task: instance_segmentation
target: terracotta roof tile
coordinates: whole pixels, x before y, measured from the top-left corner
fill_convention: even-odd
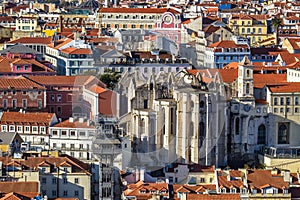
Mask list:
[[[17,192],[15,193],[22,192],[38,192],[39,190],[39,183],[37,182],[0,182],[0,191],[4,193]]]
[[[152,195],[150,191],[154,191],[153,190],[158,192],[164,190],[167,192],[161,194],[166,197],[167,197],[169,193],[168,188],[168,184],[166,183],[145,183],[137,182],[139,183],[129,185],[127,190],[124,191],[125,196],[135,196],[139,199],[148,199],[152,197]],[[139,192],[141,191],[144,191],[144,193]]]
[[[238,69],[220,69],[219,72],[223,81],[223,82],[228,83],[232,83],[238,76]]]
[[[59,127],[64,128],[94,128],[96,127],[92,124],[88,124],[88,122],[81,122],[77,121],[73,122],[71,122],[68,120],[70,119],[66,120],[55,125],[53,126],[59,128]]]
[[[228,181],[227,176],[225,176],[221,175],[223,176],[218,176],[218,181],[219,187],[223,188],[222,187],[229,189],[233,187],[237,189],[242,188],[244,188],[245,187],[242,180],[229,180]]]
[[[22,37],[24,38],[15,39],[17,40],[10,41],[7,43],[14,44],[18,43],[25,44],[44,44],[46,45],[51,43],[52,39],[51,37]]]
[[[87,89],[95,93],[100,94],[98,93],[102,93],[106,91],[107,91],[107,90],[99,86],[95,85]]]
[[[91,49],[87,48],[79,48],[69,47],[67,48],[66,48],[62,50],[61,51],[61,52],[69,54],[92,54],[92,53]]]
[[[288,83],[284,83],[280,85],[280,83],[279,83],[276,85],[268,85],[269,88],[271,92],[276,93],[287,93],[300,92],[300,82],[286,82]]]
[[[258,88],[262,88],[266,85],[270,85],[277,84],[286,83],[287,75],[285,74],[254,74],[253,77],[254,83],[254,87]]]
[[[23,159],[19,161],[22,165],[28,167],[29,169],[36,170],[45,162],[49,163],[52,166],[59,166],[67,164],[72,166],[72,173],[81,173],[90,174],[89,169],[90,169],[90,165],[67,155],[65,155],[61,157],[29,157],[25,160],[23,160]],[[0,157],[0,162],[1,160],[4,166],[5,166],[14,159],[10,158],[4,157]],[[18,192],[34,192],[36,191],[29,190],[27,191],[15,191]],[[1,181],[0,183],[0,191],[4,191],[2,190],[1,189]]]
[[[243,177],[243,173],[241,171],[237,170],[230,170],[229,173],[230,176],[233,177]]]
[[[47,86],[83,86],[89,84],[90,82],[100,86],[104,88],[107,86],[95,77],[93,76],[28,76],[29,79],[42,85]]]
[[[39,84],[36,83],[23,77],[18,77],[14,78],[8,77],[10,78],[5,78],[1,77],[0,80],[0,89],[6,90],[9,89],[13,88],[17,90],[26,89],[31,89],[35,88],[41,90],[45,90],[45,88]]]
[[[217,47],[222,48],[249,48],[249,46],[245,44],[237,44],[233,41],[229,40],[222,40],[224,41],[217,42],[210,45],[207,47],[213,48]]]
[[[284,182],[283,176],[279,175],[281,174],[274,176],[275,175],[271,174],[271,170],[248,170],[247,179],[249,187],[254,188],[260,189],[268,186],[267,185],[267,184],[278,189],[288,188],[289,187],[289,183],[288,182]]]
[[[35,122],[38,123],[42,123],[50,125],[50,124],[52,120],[55,115],[54,113],[29,113],[11,112],[3,112],[2,119],[1,117],[0,123],[6,122],[21,123],[31,123]]]
[[[14,195],[13,191],[12,193],[5,194],[4,197],[0,198],[0,200],[22,200],[19,198],[15,195]]]

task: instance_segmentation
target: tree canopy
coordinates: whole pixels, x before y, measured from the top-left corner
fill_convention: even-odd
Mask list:
[[[116,72],[109,69],[106,69],[104,73],[100,75],[99,79],[105,84],[106,84],[108,88],[113,90],[117,84],[121,76],[121,73],[120,72]]]

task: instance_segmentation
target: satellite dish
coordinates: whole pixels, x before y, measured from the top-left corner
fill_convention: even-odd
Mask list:
[[[185,75],[183,79],[185,83],[190,84],[192,83],[193,79],[193,75],[189,74],[188,74],[186,75]]]

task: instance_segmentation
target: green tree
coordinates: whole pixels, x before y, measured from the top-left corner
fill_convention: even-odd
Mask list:
[[[276,32],[276,45],[279,45],[279,32],[278,34],[279,27],[283,26],[282,25],[282,22],[280,18],[274,17],[272,20],[272,25]]]
[[[116,72],[109,69],[107,71],[106,69],[104,73],[100,75],[99,79],[104,83],[106,84],[109,89],[113,90],[116,86],[121,76],[121,73],[120,72]]]

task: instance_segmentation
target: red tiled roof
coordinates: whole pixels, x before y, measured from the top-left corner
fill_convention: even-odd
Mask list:
[[[189,171],[190,172],[214,172],[215,169],[213,165],[211,166],[205,166],[198,164],[190,164],[188,165]]]
[[[96,85],[93,86],[87,89],[95,93],[100,94],[98,93],[102,93],[108,90],[106,90],[106,89]]]
[[[66,48],[60,51],[67,54],[92,54],[92,53],[91,49],[87,48],[79,48],[70,47]]]
[[[230,176],[233,177],[243,177],[243,173],[241,171],[237,170],[230,170],[229,173]]]
[[[212,48],[216,47],[223,48],[249,48],[249,46],[245,44],[237,44],[233,41],[229,40],[222,40],[224,41],[217,42],[210,45],[208,47]]]
[[[90,83],[91,82],[95,82],[95,84],[105,88],[107,86],[95,77],[93,76],[28,76],[29,79],[34,81],[42,85],[47,86],[75,86],[73,87],[79,86],[83,86]]]
[[[35,88],[40,90],[44,90],[46,89],[42,86],[34,82],[23,77],[10,78],[2,78],[4,77],[0,78],[0,89],[6,90],[9,89],[13,88],[16,90],[27,89],[31,89]]]
[[[278,189],[288,188],[289,187],[289,183],[288,182],[284,182],[283,176],[279,175],[281,174],[275,176],[271,174],[271,170],[249,170],[247,175],[247,179],[249,187],[254,188],[260,189],[267,186],[267,184]]]
[[[216,189],[216,185],[214,184],[198,185],[179,184],[173,184],[172,187],[173,187],[173,191],[176,193],[180,192],[184,192],[184,191],[189,193],[206,192],[208,190],[214,190]]]
[[[300,92],[300,82],[286,82],[288,83],[283,83],[281,86],[279,82],[277,85],[268,85],[268,89],[269,88],[271,92],[276,93],[287,93]]]
[[[33,192],[35,193],[39,191],[39,183],[37,182],[0,182],[0,191],[3,193],[17,192],[15,193],[23,192]],[[3,156],[2,158],[4,158]]]
[[[137,13],[141,14],[145,13],[162,14],[166,12],[170,12],[174,14],[179,14],[179,12],[173,9],[169,8],[101,8],[99,11],[99,13]]]
[[[89,164],[83,162],[79,160],[66,155],[62,157],[29,157],[25,160],[20,160],[21,165],[33,170],[38,170],[38,167],[44,163],[45,162],[49,163],[52,166],[62,166],[66,164],[67,163],[72,166],[72,173],[81,173],[90,174],[89,170],[90,168]],[[0,161],[2,161],[3,165],[6,166],[8,162],[10,162],[14,159],[5,157],[0,157]],[[0,191],[4,191],[2,190],[1,189],[1,184],[0,186]],[[26,191],[31,193],[31,190]],[[22,192],[27,192],[25,191],[19,191]]]
[[[228,83],[232,83],[238,76],[238,69],[219,69],[219,72],[223,81],[223,82]]]
[[[138,198],[136,199],[148,199],[152,197],[152,194],[149,192],[153,190],[158,192],[164,190],[167,192],[165,193],[161,193],[161,195],[167,197],[168,195],[168,184],[166,183],[144,183],[141,181],[140,181],[135,184],[132,184],[128,185],[128,189],[124,191],[125,196],[134,196]],[[145,193],[141,193],[140,191],[145,191]]]
[[[285,74],[253,74],[254,87],[258,88],[262,88],[266,85],[273,85],[279,84],[286,83],[287,75]]]
[[[218,181],[219,187],[224,187],[228,189],[232,188],[233,187],[237,189],[242,188],[244,188],[245,187],[242,180],[227,180],[227,176],[218,176]]]
[[[44,44],[46,45],[51,43],[52,39],[51,37],[22,37],[24,38],[15,39],[17,40],[10,41],[7,43],[14,44],[18,43],[25,44]]]
[[[89,124],[86,122],[81,122],[77,121],[71,122],[68,120],[70,119],[66,120],[62,122],[55,125],[53,126],[58,128],[60,127],[63,128],[95,128],[95,126],[91,124]]]
[[[56,115],[53,113],[30,113],[12,112],[3,112],[2,119],[1,117],[0,123],[6,122],[19,123],[34,123],[34,122],[38,123],[42,123],[50,125],[50,124],[53,119],[53,117]]]

